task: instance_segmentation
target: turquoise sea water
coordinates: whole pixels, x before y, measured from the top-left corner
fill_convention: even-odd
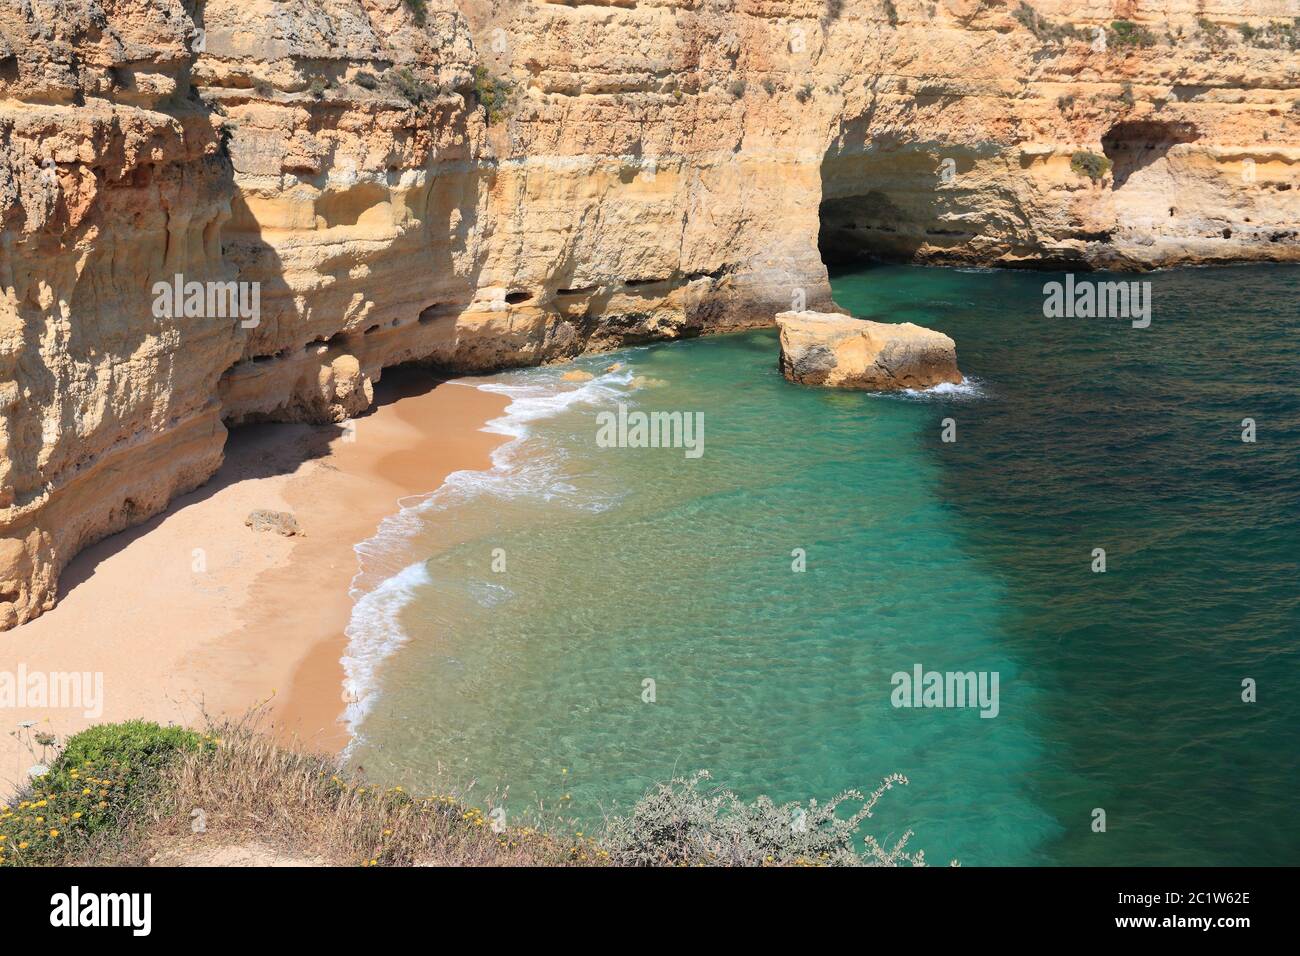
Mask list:
[[[900,771],[912,782],[884,799],[870,827],[882,840],[911,828],[930,861],[968,864],[1295,864],[1300,858],[1294,798],[1300,786],[1300,387],[1300,269],[1255,267],[1164,272],[1138,278],[1154,284],[1151,328],[1115,319],[1044,319],[1042,274],[877,267],[832,277],[836,301],[860,317],[919,323],[952,334],[968,386],[935,394],[885,396],[804,389],[780,378],[775,332],[765,331],[635,349],[578,362],[595,380],[564,383],[561,369],[528,370],[487,380],[513,404],[497,428],[514,436],[490,472],[458,475],[432,497],[413,501],[364,547],[348,669],[358,694],[350,759],[375,779],[420,789],[451,780],[520,814],[542,803],[590,828],[658,781],[702,768],[745,797],[825,798]],[[634,409],[704,413],[704,455],[689,460],[680,449],[599,448],[597,414],[622,402]],[[999,716],[983,720],[976,709],[902,709],[891,706],[891,674],[924,670],[998,672]],[[1258,442],[1240,441],[1244,417],[1256,419]],[[1242,702],[1242,679],[1257,681],[1258,702]],[[1092,573],[1093,548],[1106,549],[1107,572]],[[1106,810],[1107,832],[1092,833],[1093,808]],[[942,442],[943,419],[955,421],[957,441]],[[806,553],[806,572],[791,570],[796,548]],[[655,681],[655,702],[642,701],[645,679]]]

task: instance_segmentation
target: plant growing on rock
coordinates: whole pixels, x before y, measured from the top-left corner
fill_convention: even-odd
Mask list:
[[[438,94],[437,88],[419,77],[409,67],[402,67],[388,71],[386,77],[396,92],[415,105],[421,105],[436,98]]]
[[[473,92],[476,102],[484,107],[488,124],[495,123],[505,117],[508,108],[512,85],[504,79],[492,75],[482,64],[474,66],[473,77]]]
[[[1293,51],[1300,48],[1300,17],[1296,17],[1293,23],[1275,22],[1258,27],[1245,23],[1238,24],[1237,28],[1244,42],[1252,46],[1263,49],[1288,49]]]
[[[417,25],[424,25],[426,18],[426,0],[404,0],[405,4],[411,12],[413,18]]]
[[[1087,31],[1068,23],[1055,24],[1043,17],[1032,6],[1022,1],[1013,13],[1013,18],[1037,37],[1042,43],[1063,44],[1072,40],[1089,41],[1091,37]]]
[[[1074,153],[1071,158],[1071,169],[1076,175],[1087,176],[1094,184],[1100,182],[1110,171],[1112,167],[1112,161],[1107,157],[1087,150],[1083,150]]]
[[[1219,52],[1227,48],[1230,41],[1227,32],[1217,24],[1205,18],[1197,19],[1198,32],[1203,42],[1212,51]]]
[[[1156,44],[1157,38],[1150,30],[1129,20],[1114,20],[1107,32],[1107,38],[1109,46],[1114,49],[1151,47]]]

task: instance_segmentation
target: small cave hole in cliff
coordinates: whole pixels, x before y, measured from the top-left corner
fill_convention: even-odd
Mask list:
[[[983,214],[974,204],[970,192],[960,186],[960,176],[974,167],[974,158],[959,151],[936,152],[931,145],[859,140],[856,147],[838,143],[828,150],[821,165],[822,199],[819,208],[818,246],[823,262],[830,267],[864,260],[957,262],[967,257],[969,245],[984,231]]]
[[[1193,142],[1199,138],[1199,131],[1190,123],[1142,120],[1117,122],[1102,136],[1101,143],[1105,156],[1111,160],[1113,188],[1117,190],[1123,187],[1132,176],[1154,165],[1165,158],[1171,148],[1179,144]]]

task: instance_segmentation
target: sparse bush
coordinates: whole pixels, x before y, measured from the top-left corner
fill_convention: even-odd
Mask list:
[[[372,74],[366,71],[359,71],[355,77],[355,82],[364,89],[373,90],[377,89],[380,80]]]
[[[1076,152],[1071,156],[1071,169],[1075,174],[1088,177],[1093,183],[1097,183],[1109,173],[1113,165],[1109,157],[1085,150]]]
[[[727,88],[731,96],[736,99],[742,98],[747,88],[747,82],[742,78],[737,78],[730,81]]]
[[[1300,49],[1300,16],[1292,22],[1272,22],[1260,27],[1256,27],[1245,23],[1238,24],[1237,28],[1244,42],[1257,48],[1266,49],[1295,50]]]
[[[494,76],[483,65],[475,65],[473,73],[473,91],[476,101],[485,108],[487,123],[491,124],[497,122],[506,116],[512,87],[508,81]]]
[[[419,77],[408,66],[390,70],[386,75],[392,87],[409,102],[418,106],[435,99],[438,94],[437,88]]]
[[[811,82],[807,82],[800,87],[796,92],[796,99],[801,103],[807,102],[811,97],[815,89],[815,85]]]
[[[1022,1],[1013,13],[1013,18],[1037,37],[1041,42],[1062,45],[1072,40],[1089,41],[1091,38],[1087,30],[1076,27],[1068,23],[1055,24],[1039,14],[1027,3]]]
[[[1116,98],[1120,103],[1124,109],[1128,110],[1133,108],[1136,102],[1131,84],[1125,82]]]
[[[885,791],[908,782],[898,773],[889,777],[868,797],[850,789],[821,805],[813,799],[805,808],[796,802],[778,806],[764,796],[748,804],[726,789],[701,790],[701,783],[710,777],[704,770],[688,778],[675,778],[640,799],[628,816],[608,820],[605,846],[613,863],[639,866],[697,864],[728,866],[797,865],[870,866],[925,865],[923,850],[912,854],[906,849],[913,832],[909,830],[887,850],[869,834],[861,834],[864,850],[857,850],[858,830]],[[836,811],[849,802],[861,804],[850,816],[840,818]]]
[[[1225,30],[1214,22],[1204,18],[1198,18],[1197,22],[1199,35],[1203,43],[1213,51],[1218,52],[1226,49],[1230,42],[1229,36]]]
[[[413,18],[418,25],[424,25],[427,11],[426,6],[426,0],[405,0],[405,4],[411,12]]]
[[[1066,94],[1057,98],[1056,104],[1059,111],[1063,114],[1070,112],[1073,108],[1075,103],[1075,98],[1073,94]]]
[[[328,81],[324,78],[319,76],[313,78],[310,82],[307,89],[309,94],[314,98],[318,100],[322,98],[329,85]]]
[[[762,86],[766,93],[770,96],[775,94],[779,88],[777,83],[769,77],[765,77],[762,81]]]
[[[1157,38],[1150,30],[1129,20],[1116,20],[1111,23],[1108,33],[1107,41],[1110,48],[1120,49],[1127,48],[1141,48],[1153,46],[1157,43]]]

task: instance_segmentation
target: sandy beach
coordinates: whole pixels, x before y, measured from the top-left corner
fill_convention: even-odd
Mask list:
[[[437,384],[425,371],[392,369],[376,387],[376,406],[349,426],[255,425],[232,430],[223,467],[203,487],[174,501],[165,513],[82,551],[62,574],[59,605],[33,622],[0,636],[0,672],[19,673],[84,672],[103,675],[102,713],[88,715],[84,710],[10,706],[0,711],[0,788],[9,792],[35,760],[12,732],[22,721],[36,721],[29,731],[65,736],[94,723],[136,718],[195,725],[207,715],[239,715],[265,700],[278,732],[317,749],[339,749],[347,741],[341,724],[344,636],[352,606],[348,586],[358,567],[354,546],[372,535],[382,519],[398,510],[398,498],[433,491],[453,470],[489,468],[491,450],[506,439],[480,430],[506,406],[507,399],[456,383]],[[292,537],[246,528],[244,519],[255,509],[292,512],[304,534]]]

